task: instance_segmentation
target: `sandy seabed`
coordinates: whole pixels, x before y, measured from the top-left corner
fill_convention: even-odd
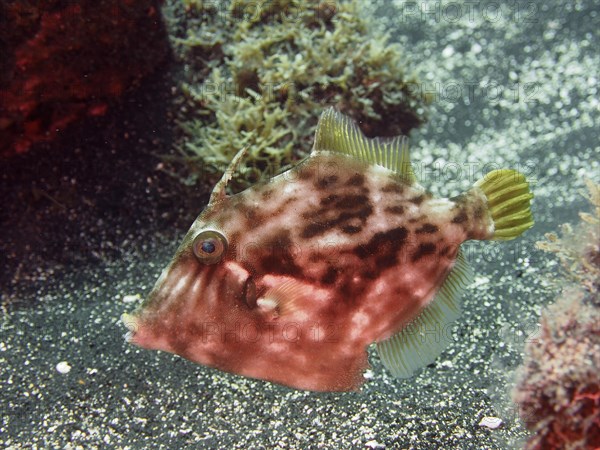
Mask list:
[[[124,343],[119,316],[134,306],[123,301],[125,295],[146,294],[205,200],[208,192],[183,189],[155,168],[159,160],[146,154],[159,153],[171,144],[172,124],[166,120],[170,88],[168,72],[155,75],[108,116],[89,120],[81,129],[67,131],[59,143],[44,146],[1,169],[0,190],[5,208],[1,214],[2,312],[0,343],[0,445],[10,448],[407,448],[518,449],[527,435],[509,395],[525,341],[536,336],[538,311],[557,295],[548,281],[558,269],[554,258],[536,249],[534,243],[564,222],[576,222],[578,211],[588,206],[579,191],[584,188],[584,176],[600,182],[600,150],[594,123],[598,123],[599,1],[545,3],[517,2],[505,7],[485,2],[379,2],[367,8],[382,17],[379,25],[388,29],[393,40],[403,44],[422,82],[413,88],[434,97],[426,126],[411,135],[414,168],[423,185],[442,197],[458,194],[491,168],[512,167],[524,171],[533,182],[535,227],[510,244],[480,243],[467,245],[467,254],[477,276],[463,298],[463,315],[454,328],[454,341],[438,360],[410,380],[394,380],[371,351],[372,370],[362,392],[334,394],[297,391],[204,368],[168,354],[141,350]],[[486,415],[502,419],[498,429],[478,426]],[[53,158],[53,145],[61,147],[61,158]]]

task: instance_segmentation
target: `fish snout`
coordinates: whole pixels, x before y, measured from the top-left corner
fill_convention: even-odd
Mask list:
[[[139,318],[136,314],[128,313],[123,313],[120,319],[127,329],[127,331],[124,337],[125,341],[131,344],[139,346],[144,347],[144,341],[143,334],[141,328],[141,322]]]

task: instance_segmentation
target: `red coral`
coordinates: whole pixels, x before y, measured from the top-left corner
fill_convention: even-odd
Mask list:
[[[542,397],[543,401],[530,404],[526,401],[521,405],[521,413],[530,429],[538,432],[530,438],[525,448],[532,450],[587,449],[600,449],[600,386],[595,383],[578,387],[570,392],[566,404],[556,411],[551,399]]]
[[[528,441],[525,448],[531,450],[579,449],[583,450],[600,449],[600,313],[583,291],[577,288],[564,290],[562,297],[545,311],[541,319],[541,337],[526,346],[526,359],[513,395],[520,408],[520,414],[527,427],[535,433]]]
[[[26,151],[35,142],[50,140],[72,122],[88,114],[99,115],[105,111],[110,100],[121,95],[126,89],[152,70],[166,55],[168,48],[166,33],[160,19],[157,0],[84,0],[76,3],[57,0],[37,2],[19,0],[3,2],[0,6],[0,16],[5,18],[0,24],[0,53],[9,55],[0,65],[0,156]]]
[[[525,449],[546,450],[564,449],[600,450],[600,266],[599,262],[600,236],[600,187],[587,179],[590,200],[595,209],[595,215],[580,213],[582,222],[575,233],[571,226],[563,225],[563,238],[551,233],[546,235],[548,242],[538,242],[538,247],[557,254],[567,270],[568,279],[575,280],[577,284],[570,285],[563,281],[566,285],[557,301],[544,310],[541,319],[541,338],[529,343],[525,350],[525,359],[513,397],[519,405],[521,416],[527,427],[535,433],[527,442]]]

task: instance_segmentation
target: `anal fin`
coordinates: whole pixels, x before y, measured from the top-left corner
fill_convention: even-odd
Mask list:
[[[432,301],[423,310],[409,325],[393,336],[377,343],[377,349],[383,364],[396,378],[410,378],[417,370],[431,363],[443,352],[450,342],[448,325],[460,316],[460,298],[464,289],[471,281],[473,277],[472,271],[461,252],[459,251],[455,264]]]

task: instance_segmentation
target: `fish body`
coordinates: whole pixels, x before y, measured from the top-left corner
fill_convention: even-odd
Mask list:
[[[366,348],[375,342],[385,365],[397,376],[406,377],[435,358],[446,344],[439,334],[422,343],[423,330],[432,335],[458,316],[460,288],[468,283],[469,270],[459,252],[460,244],[469,239],[513,238],[532,225],[529,204],[531,196],[523,176],[513,171],[499,171],[461,196],[451,199],[436,199],[417,183],[410,167],[405,139],[382,140],[365,138],[348,118],[330,109],[321,116],[312,154],[293,169],[235,195],[225,195],[225,187],[232,173],[226,173],[213,192],[209,204],[193,224],[171,262],[142,306],[133,314],[124,315],[131,342],[142,347],[172,352],[198,363],[234,373],[302,389],[325,391],[355,390],[363,383],[363,371],[368,367]],[[243,156],[242,151],[232,162],[233,170]]]

